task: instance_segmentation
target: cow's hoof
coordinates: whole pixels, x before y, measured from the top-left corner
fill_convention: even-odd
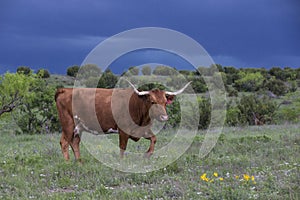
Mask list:
[[[147,152],[144,154],[144,158],[145,158],[149,159],[153,153],[149,152]]]
[[[76,164],[83,165],[83,160],[80,158],[75,160]]]

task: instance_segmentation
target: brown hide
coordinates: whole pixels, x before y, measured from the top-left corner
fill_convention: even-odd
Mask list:
[[[149,91],[151,92],[146,95],[139,95],[135,93],[133,89],[122,89],[82,88],[78,89],[66,88],[62,88],[57,90],[55,97],[56,102],[62,129],[62,136],[60,142],[63,154],[67,161],[69,158],[68,146],[71,145],[73,151],[76,159],[80,159],[80,153],[79,149],[80,137],[79,135],[74,134],[75,123],[74,122],[74,116],[79,116],[85,126],[92,130],[100,132],[106,132],[110,129],[119,129],[119,134],[120,152],[122,158],[126,148],[128,139],[130,138],[137,142],[141,136],[150,140],[150,146],[146,156],[150,156],[153,152],[156,139],[150,128],[153,117],[159,121],[166,121],[168,118],[166,112],[166,104],[175,97],[171,95],[167,99],[164,91],[158,90]]]

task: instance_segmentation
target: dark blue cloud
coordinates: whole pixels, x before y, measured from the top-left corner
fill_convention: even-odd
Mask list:
[[[129,67],[136,66],[142,67],[146,65],[150,66],[148,63],[151,63],[151,67],[153,64],[173,67],[179,70],[196,70],[195,67],[184,58],[174,53],[171,53],[167,51],[155,49],[145,49],[143,50],[139,50],[133,51],[121,56],[108,66],[111,70],[118,74],[120,74],[126,71]]]
[[[166,0],[162,1],[158,0],[145,1],[135,0],[121,1],[99,0],[54,0],[50,1],[42,0],[5,0],[0,2],[0,74],[8,70],[13,71],[20,65],[26,65],[36,69],[42,67],[47,68],[54,73],[65,73],[67,67],[74,64],[80,64],[88,53],[102,40],[120,32],[133,28],[149,26],[165,27],[179,31],[195,39],[210,53],[217,63],[239,67],[261,67],[284,66],[299,67],[300,61],[300,49],[299,42],[300,28],[299,3],[295,0],[246,0],[242,1],[238,0],[199,0],[180,1]]]

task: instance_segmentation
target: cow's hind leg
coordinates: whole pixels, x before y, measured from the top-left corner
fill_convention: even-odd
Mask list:
[[[79,135],[74,136],[74,130],[75,126],[74,123],[70,117],[69,122],[64,128],[63,126],[63,131],[60,143],[61,143],[62,152],[66,160],[69,160],[69,146],[71,146],[76,160],[78,160],[80,159],[80,155],[79,148],[80,139]]]
[[[80,141],[80,136],[78,135],[74,136],[72,139],[71,146],[74,153],[75,158],[76,160],[81,162],[80,155],[80,149],[79,145]]]
[[[65,159],[66,160],[68,161],[70,159],[69,152],[69,143],[65,136],[65,133],[63,132],[61,137],[60,142],[62,152]]]

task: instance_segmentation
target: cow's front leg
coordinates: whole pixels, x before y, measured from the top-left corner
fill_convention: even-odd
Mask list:
[[[145,138],[151,141],[150,142],[150,146],[148,150],[145,154],[146,159],[147,158],[151,158],[150,157],[153,153],[154,152],[154,148],[156,141],[156,136],[154,135],[148,138]]]
[[[126,149],[129,137],[130,136],[126,134],[126,133],[121,130],[119,130],[119,140],[120,154],[120,158],[123,158],[124,157],[124,153]]]

